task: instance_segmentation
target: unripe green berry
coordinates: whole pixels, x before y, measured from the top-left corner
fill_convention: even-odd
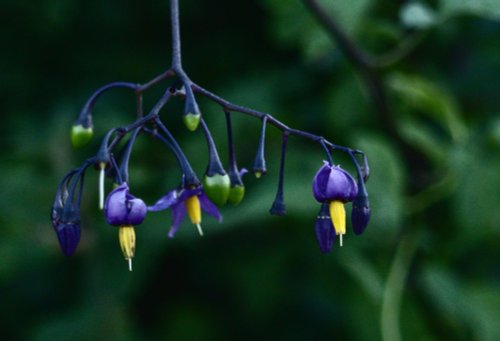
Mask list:
[[[200,114],[196,114],[188,113],[184,115],[183,116],[183,121],[187,128],[191,131],[195,131],[197,128],[199,124],[201,117],[201,115]]]
[[[222,175],[216,174],[212,176],[205,176],[203,182],[205,193],[210,200],[217,205],[220,206],[224,205],[227,201],[230,193],[230,177],[226,174]]]
[[[93,135],[93,131],[92,127],[84,128],[81,124],[77,124],[72,126],[70,137],[71,137],[71,141],[72,145],[76,148],[80,148],[86,145],[91,139]]]
[[[230,188],[228,200],[229,203],[233,205],[238,205],[242,200],[244,196],[245,192],[245,187],[242,185],[234,185],[236,186]]]

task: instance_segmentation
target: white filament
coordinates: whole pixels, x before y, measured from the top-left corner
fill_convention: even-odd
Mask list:
[[[99,184],[99,208],[102,210],[104,206],[104,190],[105,170],[105,166],[102,162],[100,165]]]
[[[343,234],[340,234],[340,240],[339,238],[340,244],[341,248],[343,245]]]
[[[129,271],[132,271],[132,260],[130,257],[128,260]]]
[[[202,235],[203,237],[203,232],[200,224],[196,224],[196,226],[201,237]]]

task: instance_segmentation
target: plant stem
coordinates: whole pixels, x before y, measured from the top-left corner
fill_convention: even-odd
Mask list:
[[[172,44],[172,68],[176,73],[182,69],[181,52],[180,27],[179,18],[179,11],[178,0],[170,0],[171,16],[171,22]]]

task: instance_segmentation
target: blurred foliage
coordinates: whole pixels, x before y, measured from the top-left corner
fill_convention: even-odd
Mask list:
[[[322,256],[316,244],[313,225],[319,206],[311,196],[311,177],[322,163],[323,153],[315,144],[291,138],[286,162],[285,193],[288,215],[281,218],[267,214],[276,191],[280,146],[279,131],[269,128],[267,150],[269,174],[259,180],[245,176],[247,196],[240,206],[223,208],[224,222],[220,225],[209,218],[204,221],[206,237],[197,239],[195,230],[186,222],[174,240],[167,239],[171,213],[150,214],[137,230],[138,241],[134,272],[129,273],[118,246],[116,229],[106,225],[97,205],[97,174],[88,173],[83,201],[83,235],[75,257],[63,257],[48,217],[59,178],[94,152],[99,140],[77,152],[70,149],[69,130],[81,106],[96,87],[115,80],[146,82],[170,65],[169,1],[85,1],[41,0],[36,2],[0,0],[3,50],[0,56],[1,129],[0,208],[0,280],[2,340],[181,339],[314,339],[497,340],[500,336],[499,220],[500,188],[500,61],[500,0],[369,1],[320,1],[354,41],[378,57],[395,50],[396,55],[381,73],[389,95],[392,117],[406,142],[424,155],[427,182],[412,192],[408,190],[413,181],[406,156],[376,114],[363,81],[353,67],[300,1],[181,1],[182,44],[185,69],[196,82],[234,102],[271,113],[286,124],[322,135],[335,142],[366,150],[373,170],[368,186],[372,208],[372,222],[363,237],[346,236],[344,247]],[[131,158],[131,183],[134,193],[150,203],[180,181],[174,158],[159,144],[141,137]],[[133,120],[134,97],[119,89],[103,97],[95,109],[96,137],[112,126]],[[208,160],[201,132],[189,134],[180,123],[179,105],[171,104],[163,114],[199,175]],[[251,118],[235,115],[233,120],[239,166],[250,167],[256,150],[260,124]],[[199,101],[224,160],[227,151],[224,118],[217,106]],[[150,107],[162,90],[160,85],[145,96],[145,104]],[[340,164],[349,168],[347,159],[333,155]]]

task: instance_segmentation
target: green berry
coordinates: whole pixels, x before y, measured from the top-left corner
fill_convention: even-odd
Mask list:
[[[76,125],[73,125],[72,129],[71,130],[71,141],[72,145],[76,148],[80,148],[86,145],[91,139],[93,135],[93,131],[92,127],[85,128],[80,124]]]
[[[226,174],[222,175],[216,174],[212,176],[205,176],[203,183],[205,193],[210,200],[218,206],[222,206],[227,202],[230,192],[230,177]]]
[[[197,128],[199,124],[201,117],[201,115],[200,114],[196,114],[188,113],[184,115],[183,114],[183,119],[184,123],[188,129],[188,130],[193,131],[195,131]]]
[[[230,188],[228,200],[229,203],[233,205],[238,205],[242,200],[244,196],[245,192],[245,187],[242,185],[234,185],[236,186]]]

